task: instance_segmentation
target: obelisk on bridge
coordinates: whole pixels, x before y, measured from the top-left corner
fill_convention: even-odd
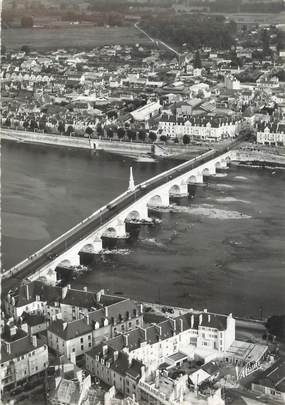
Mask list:
[[[129,184],[128,190],[130,191],[134,191],[135,189],[135,187],[133,175],[132,167],[130,167],[130,171]]]

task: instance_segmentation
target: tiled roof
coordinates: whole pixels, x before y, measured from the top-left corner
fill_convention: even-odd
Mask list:
[[[31,337],[27,335],[23,337],[12,342],[10,342],[10,345],[11,353],[7,352],[6,343],[5,345],[4,340],[2,340],[1,347],[1,363],[3,363],[11,359],[28,353],[31,352],[36,349],[36,347],[32,345]],[[44,343],[38,339],[37,342],[37,348],[42,346],[44,345]]]
[[[48,330],[56,335],[67,341],[75,338],[92,332],[92,326],[87,324],[85,320],[83,319],[76,320],[71,322],[63,322],[62,320],[58,319],[50,324]]]
[[[226,330],[227,326],[227,317],[220,315],[214,315],[202,314],[202,319],[201,326],[206,327],[217,329],[221,331],[224,330]]]
[[[83,308],[89,308],[93,307],[96,308],[100,308],[100,306],[97,301],[96,297],[96,293],[82,290],[68,289],[65,297],[62,301],[62,305],[63,304],[80,307]]]
[[[266,387],[273,388],[281,392],[285,393],[285,361],[280,361],[279,363],[275,363],[263,373],[256,378],[253,382],[256,384],[258,384]]]

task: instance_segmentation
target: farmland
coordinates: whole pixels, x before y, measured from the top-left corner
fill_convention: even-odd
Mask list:
[[[34,49],[43,50],[63,48],[82,48],[86,49],[106,45],[116,44],[127,45],[132,45],[137,43],[144,44],[149,43],[149,39],[133,27],[113,27],[77,26],[72,27],[56,28],[49,29],[47,28],[15,29],[17,28],[2,30],[2,44],[9,49],[20,49],[24,44]]]

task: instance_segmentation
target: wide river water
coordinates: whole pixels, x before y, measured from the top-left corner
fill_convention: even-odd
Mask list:
[[[162,224],[150,233],[142,232],[138,241],[122,254],[106,255],[105,262],[97,265],[93,270],[74,281],[74,286],[81,288],[86,285],[91,289],[104,288],[114,293],[120,293],[145,300],[195,308],[206,308],[210,310],[257,317],[262,307],[264,316],[274,313],[284,313],[285,309],[285,170],[252,168],[233,166],[228,170],[208,179],[207,185],[192,190],[192,198],[185,199],[171,212],[162,213]],[[133,165],[135,181],[139,182],[173,166],[175,161],[162,161],[154,163],[138,163],[130,159],[103,153],[95,155],[87,151],[59,149],[50,147],[6,142],[2,142],[2,261],[4,269],[10,267],[60,234],[125,190],[128,185],[129,166]]]

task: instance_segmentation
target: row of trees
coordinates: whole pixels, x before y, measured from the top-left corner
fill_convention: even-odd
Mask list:
[[[147,132],[146,130],[142,129],[137,131],[133,129],[120,127],[118,128],[109,127],[103,128],[99,123],[95,129],[89,126],[83,131],[77,131],[72,124],[66,126],[65,123],[61,121],[52,128],[53,130],[62,135],[72,136],[70,135],[79,136],[100,137],[106,137],[110,139],[116,138],[120,140],[126,139],[130,141],[153,142],[157,141],[158,139],[163,142],[167,142],[169,138],[165,135],[161,135],[158,137],[156,133],[152,131]],[[26,130],[34,131],[38,130],[44,132],[50,132],[50,125],[47,121],[43,120],[36,121],[35,119],[26,120],[21,124],[16,119],[12,122],[9,117],[4,120],[4,126],[10,128],[19,128],[21,127]],[[190,144],[190,138],[188,135],[184,135],[182,139],[184,145]],[[174,142],[179,143],[177,137]]]

